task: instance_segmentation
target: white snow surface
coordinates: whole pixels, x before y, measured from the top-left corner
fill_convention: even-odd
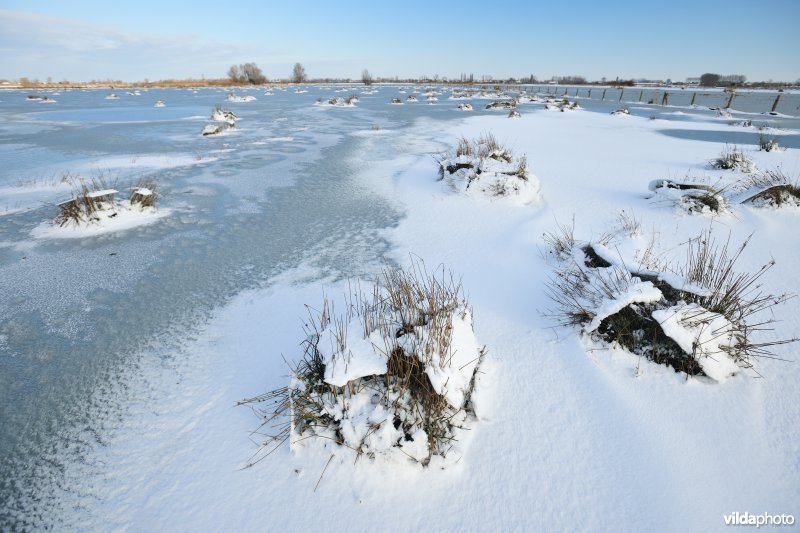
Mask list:
[[[50,221],[44,222],[33,228],[30,235],[36,239],[79,239],[123,231],[152,224],[169,215],[171,211],[167,208],[141,207],[137,205],[131,206],[127,200],[121,200],[111,209],[97,211],[98,221],[85,222],[77,225],[71,223],[61,226]]]
[[[368,337],[364,338],[362,322],[356,318],[348,324],[344,338],[340,340],[336,328],[330,327],[323,332],[318,345],[325,364],[325,381],[333,386],[342,387],[351,381],[361,377],[385,374],[387,369],[387,359],[376,347],[383,347],[383,341],[377,331],[373,331]],[[344,350],[339,345],[343,340]]]
[[[724,348],[733,348],[737,342],[736,336],[741,334],[724,316],[709,311],[695,304],[682,303],[667,309],[653,311],[652,316],[659,322],[665,334],[674,340],[687,353],[693,355],[708,376],[718,381],[723,381],[739,372],[740,368]]]
[[[463,406],[465,399],[465,394],[479,360],[481,348],[473,332],[471,314],[467,312],[462,315],[455,313],[452,318],[452,335],[448,353],[442,354],[434,353],[430,364],[426,368],[426,373],[434,389],[438,393],[446,398],[449,404],[455,408],[459,408]]]
[[[386,162],[384,174],[373,169],[359,176],[360,182],[401,205],[407,216],[386,234],[396,261],[405,264],[411,251],[432,265],[443,263],[461,275],[474,312],[476,333],[492,354],[485,361],[481,420],[464,439],[465,454],[455,467],[443,470],[357,460],[347,449],[311,444],[294,453],[285,446],[251,469],[238,470],[255,448],[248,435],[259,423],[247,409],[232,407],[236,401],[286,384],[288,372],[279,354],[297,354],[303,303],[319,301],[321,286],[299,270],[274,279],[268,288],[244,292],[217,313],[197,339],[189,342],[172,366],[145,357],[141,380],[130,383],[130,412],[110,429],[84,462],[68,465],[65,473],[73,504],[54,527],[72,530],[312,531],[335,524],[352,530],[439,531],[722,531],[726,513],[799,513],[800,490],[800,364],[764,358],[757,363],[762,379],[743,371],[717,385],[684,376],[615,348],[599,349],[574,331],[555,327],[542,311],[548,306],[544,287],[551,268],[541,252],[541,234],[574,217],[576,232],[600,236],[621,209],[635,210],[645,231],[656,231],[666,251],[675,248],[703,227],[740,241],[755,230],[756,235],[737,265],[752,272],[772,256],[777,265],[761,279],[770,292],[796,291],[800,243],[796,213],[739,208],[735,218],[718,228],[712,221],[653,207],[640,196],[650,179],[675,175],[690,168],[709,173],[704,163],[723,148],[722,144],[661,135],[660,129],[712,129],[701,123],[654,121],[596,113],[549,113],[536,108],[514,122],[503,117],[474,116],[445,127],[427,119],[397,136],[373,137],[371,141],[415,146],[417,156]],[[499,202],[479,202],[443,191],[436,179],[437,167],[428,154],[450,150],[460,135],[475,136],[487,131],[512,142],[536,170],[546,201],[535,209],[511,209]],[[780,307],[774,335],[783,339],[800,331],[800,298]],[[768,155],[772,163],[800,169],[797,149]],[[776,346],[779,357],[796,361],[798,345]],[[767,154],[752,153],[760,166]]]

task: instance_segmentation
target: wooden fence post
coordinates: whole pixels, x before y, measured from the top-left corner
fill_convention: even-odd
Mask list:
[[[661,105],[664,106],[668,105],[668,96],[669,98],[668,92],[665,91],[663,96],[662,99]]]
[[[779,102],[781,97],[781,94],[778,94],[773,104],[770,112],[773,113],[775,113]]]
[[[620,95],[619,102],[621,102],[624,94],[624,87],[621,91]]]
[[[730,96],[726,104],[725,109],[729,109],[736,94],[735,92],[731,92]]]
[[[606,93],[606,89],[604,88],[601,99],[601,101],[605,99],[604,98]]]
[[[694,91],[693,94],[691,101],[690,106],[693,106],[695,104],[695,100],[698,92]]]

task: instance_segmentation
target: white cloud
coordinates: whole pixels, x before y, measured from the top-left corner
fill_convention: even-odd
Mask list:
[[[103,27],[82,21],[18,11],[0,9],[0,49],[10,51],[5,53],[0,77],[13,79],[23,76],[42,79],[49,77],[79,81],[93,79],[118,79],[129,80],[196,77],[204,74],[208,77],[223,77],[230,64],[262,59],[264,52],[259,52],[255,47],[223,42],[201,35],[166,36],[134,34],[114,28]]]

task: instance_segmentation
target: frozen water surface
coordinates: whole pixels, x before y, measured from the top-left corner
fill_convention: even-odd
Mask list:
[[[215,309],[240,292],[304,262],[317,267],[319,276],[344,276],[368,271],[386,248],[379,231],[396,223],[400,215],[389,202],[352,181],[368,162],[360,151],[367,141],[347,133],[368,128],[376,119],[388,125],[378,100],[374,111],[351,109],[321,113],[311,107],[315,98],[285,93],[247,103],[225,102],[225,92],[216,90],[188,91],[153,91],[108,102],[102,92],[63,92],[55,106],[44,109],[26,101],[22,92],[5,93],[0,111],[6,125],[0,135],[0,187],[25,189],[27,181],[39,183],[37,199],[23,210],[0,215],[0,402],[2,406],[0,445],[0,500],[11,503],[12,519],[35,525],[60,491],[58,479],[66,461],[80,461],[86,448],[101,438],[98,428],[124,410],[111,394],[136,373],[141,357],[173,357],[176,349]],[[41,185],[65,172],[78,172],[88,179],[99,175],[121,184],[144,175],[156,177],[161,206],[171,208],[172,215],[149,226],[92,238],[32,241],[31,229],[57,213],[54,204],[69,194],[61,187]],[[216,104],[233,109],[241,118],[233,134],[211,139],[200,137],[200,129]],[[161,110],[151,107],[158,97],[169,104]],[[255,146],[258,140],[275,138],[280,141]],[[185,164],[172,165],[164,153]],[[394,126],[403,123],[403,117],[392,117]],[[382,157],[374,151],[365,157]]]
[[[186,349],[218,308],[249,289],[264,287],[285,273],[302,269],[306,280],[362,276],[375,272],[390,249],[383,232],[399,223],[403,211],[392,200],[380,194],[381,186],[398,169],[378,163],[441,150],[436,136],[453,121],[464,119],[453,99],[393,106],[388,101],[401,93],[387,86],[374,94],[362,94],[355,108],[315,107],[315,98],[335,96],[333,89],[310,88],[307,94],[278,91],[267,97],[259,90],[237,90],[237,94],[257,97],[253,102],[227,102],[224,89],[149,90],[136,97],[116,89],[119,100],[105,100],[108,91],[64,91],[48,107],[26,100],[27,91],[2,91],[0,110],[0,348],[0,523],[28,529],[57,522],[67,494],[80,490],[65,478],[70,465],[91,461],[89,452],[104,442],[105,435],[124,422],[130,406],[148,399],[132,396],[134,390],[154,393],[156,385],[141,385],[143,367],[174,368],[192,364],[193,353]],[[82,239],[34,239],[32,229],[57,214],[55,204],[70,195],[58,178],[69,171],[89,179],[101,176],[120,191],[132,181],[149,175],[156,179],[160,206],[170,209],[170,215],[148,226]],[[664,119],[666,135],[714,140],[744,113],[722,122],[709,111],[691,109],[684,107],[663,108],[640,106],[630,111]],[[208,139],[199,135],[217,104],[238,114],[236,129]],[[617,102],[578,99],[585,109],[606,113],[621,106]],[[682,133],[679,120],[707,122],[708,130]],[[796,119],[760,117],[779,127],[797,127]],[[756,143],[756,129],[735,132],[742,143]],[[780,144],[797,146],[796,129]],[[496,114],[477,101],[474,114]],[[155,100],[164,100],[168,106],[154,109]]]

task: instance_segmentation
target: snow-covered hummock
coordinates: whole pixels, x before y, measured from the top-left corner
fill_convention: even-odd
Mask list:
[[[49,104],[56,103],[56,100],[49,97],[44,97],[40,99],[39,102],[43,104]]]
[[[471,103],[462,103],[458,105],[458,109],[462,111],[472,111],[473,107]]]
[[[358,99],[336,97],[332,97],[326,100],[319,99],[313,104],[317,106],[338,107],[355,107],[354,103]]]
[[[166,105],[165,101],[161,100],[157,100],[154,105],[154,107],[161,108],[165,107]]]
[[[495,199],[500,199],[516,205],[536,205],[541,201],[540,188],[540,183],[537,177],[525,170],[520,174],[521,158],[516,158],[504,150],[497,150],[487,157],[483,157],[462,155],[454,158],[444,158],[440,162],[445,182],[453,189],[463,194],[485,196]],[[447,168],[458,168],[453,172],[449,172]]]
[[[235,125],[238,116],[232,111],[219,108],[215,108],[212,114],[211,120],[219,122],[225,122],[231,126]]]
[[[741,369],[726,351],[734,349],[742,335],[723,315],[711,312],[696,304],[687,304],[682,302],[672,307],[655,311],[651,314],[659,323],[664,333],[675,341],[685,353],[694,356],[706,375],[718,381],[723,381],[737,373]]]
[[[151,206],[143,207],[138,204],[131,205],[129,200],[120,200],[113,205],[93,212],[94,220],[85,220],[77,224],[72,223],[61,226],[52,222],[46,222],[38,225],[31,232],[31,236],[36,239],[73,239],[90,237],[123,231],[137,227],[153,224],[171,213],[168,209],[157,209]]]
[[[120,97],[113,93],[109,93],[105,98],[106,99],[112,100],[113,99],[117,99]]]
[[[418,99],[415,95],[412,94],[407,96],[407,101],[411,102],[415,102],[419,100]]]
[[[336,394],[324,393],[316,396],[315,402],[321,414],[328,414],[335,422],[328,427],[316,426],[304,429],[293,438],[293,447],[302,446],[307,437],[339,434],[344,446],[374,457],[379,454],[388,457],[395,456],[402,461],[412,458],[421,462],[429,459],[431,455],[427,434],[421,427],[426,423],[420,417],[420,407],[410,395],[393,385],[393,381],[384,377],[388,370],[388,353],[400,353],[399,357],[414,357],[421,363],[434,391],[442,396],[449,406],[449,431],[457,432],[466,420],[466,397],[483,351],[473,334],[471,313],[462,305],[453,311],[444,311],[450,327],[446,329],[449,339],[443,354],[430,339],[430,324],[419,325],[397,337],[396,332],[404,322],[392,311],[388,311],[377,319],[374,329],[365,335],[364,317],[356,316],[344,324],[332,322],[316,337],[310,337],[325,365],[324,381],[339,390]],[[290,386],[294,390],[304,390],[306,385],[296,377]],[[448,461],[457,460],[461,452],[450,450],[445,454]],[[370,377],[378,377],[370,381],[361,380]]]
[[[393,98],[391,102],[391,104],[396,105],[401,105],[403,102],[398,98]]]
[[[509,114],[508,117],[509,118],[521,118],[521,113],[515,109],[512,109]]]
[[[255,101],[257,97],[250,95],[237,95],[231,91],[226,98],[227,101],[236,102],[248,102]]]
[[[207,124],[201,132],[202,136],[211,136],[218,135],[224,132],[227,128],[219,124]]]

